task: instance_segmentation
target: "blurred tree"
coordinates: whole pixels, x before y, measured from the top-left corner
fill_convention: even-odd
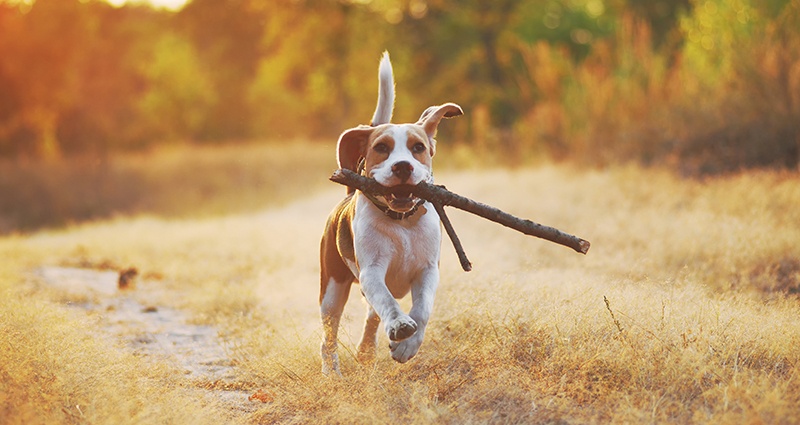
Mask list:
[[[58,138],[63,148],[70,152],[102,152],[139,146],[150,140],[155,140],[158,135],[150,122],[145,121],[136,104],[150,84],[144,68],[150,65],[153,47],[165,28],[163,16],[151,8],[143,6],[129,6],[115,8],[103,2],[90,2],[83,6],[97,21],[91,37],[82,48],[86,53],[77,67],[78,75],[78,86],[72,106],[66,109],[58,127]]]
[[[267,20],[262,45],[265,53],[260,63],[257,75],[250,88],[249,101],[257,115],[252,122],[256,134],[272,138],[289,135],[317,136],[334,134],[344,128],[369,121],[377,90],[377,65],[380,52],[385,46],[382,41],[381,18],[368,8],[348,3],[323,0],[290,1],[273,1],[266,9]]]
[[[39,0],[34,3],[3,4],[0,29],[0,83],[7,88],[0,109],[0,142],[9,152],[22,153],[50,159],[59,157],[63,152],[104,151],[141,143],[148,138],[152,140],[154,133],[146,128],[135,106],[145,83],[139,68],[156,35],[162,32],[163,24],[159,14],[150,8],[142,6],[115,8],[104,2],[69,0]]]
[[[192,138],[201,137],[204,124],[217,97],[205,68],[201,66],[194,48],[189,42],[174,34],[164,33],[154,46],[151,58],[141,66],[148,86],[138,105],[144,120],[160,137],[169,139]]]
[[[246,137],[250,135],[250,126],[253,116],[247,101],[247,91],[256,73],[261,54],[261,42],[267,18],[265,11],[271,2],[262,0],[192,0],[176,15],[174,23],[178,31],[186,35],[193,44],[200,58],[202,66],[206,69],[216,95],[216,101],[203,123],[202,138],[217,140]]]
[[[42,158],[53,159],[61,156],[61,147],[57,138],[57,127],[64,111],[74,105],[79,86],[79,70],[86,53],[83,48],[91,37],[91,32],[97,23],[78,0],[38,0],[23,14],[21,5],[17,10],[19,15],[6,18],[4,24],[0,29],[0,71],[13,91],[11,97],[17,101],[17,110],[6,119],[6,131],[13,133],[19,138],[27,134],[34,145],[25,149]]]
[[[400,20],[391,30],[389,39],[400,45],[399,49],[407,51],[410,73],[407,85],[423,89],[429,105],[453,100],[471,111],[478,110],[476,124],[465,130],[472,117],[442,128],[445,132],[458,131],[465,140],[469,134],[481,142],[496,143],[507,143],[508,139],[503,135],[519,115],[518,94],[516,87],[513,47],[515,40],[513,29],[516,23],[521,2],[517,0],[504,0],[492,2],[477,0],[460,1],[450,0],[431,0],[399,3],[408,18]],[[497,133],[491,129],[501,129]]]
[[[602,0],[587,0],[583,1],[571,0],[551,0],[546,2],[534,1],[526,1],[520,10],[520,15],[515,28],[515,32],[522,42],[533,43],[540,41],[546,41],[551,44],[564,46],[569,50],[574,59],[579,60],[584,58],[592,51],[593,42],[612,36],[619,16],[614,9],[608,10],[613,5],[606,5]]]
[[[698,98],[702,96],[707,125],[706,134],[691,134],[683,143],[684,154],[703,158],[720,170],[751,166],[800,166],[800,63],[800,3],[796,0],[773,0],[765,2],[750,0],[704,0],[696,2],[693,14],[682,20],[682,28],[686,35],[684,54],[684,80],[691,84],[689,93]]]
[[[623,13],[628,10],[648,23],[652,31],[653,42],[657,48],[663,46],[670,50],[678,49],[682,39],[680,31],[680,18],[690,13],[692,5],[692,0],[625,0],[618,13]]]

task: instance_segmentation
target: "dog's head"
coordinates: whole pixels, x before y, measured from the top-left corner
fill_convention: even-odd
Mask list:
[[[427,108],[416,124],[384,124],[373,127],[361,126],[347,130],[340,136],[337,146],[338,167],[358,172],[358,165],[363,157],[365,174],[387,187],[415,185],[423,181],[430,181],[432,174],[432,160],[436,150],[436,142],[434,138],[441,119],[462,115],[463,111],[457,104],[447,103],[443,105]],[[411,191],[399,189],[393,193],[382,198],[391,209],[402,213],[412,210],[417,200]]]

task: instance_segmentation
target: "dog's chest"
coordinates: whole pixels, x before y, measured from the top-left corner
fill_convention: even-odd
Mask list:
[[[441,240],[441,233],[438,216],[433,208],[428,204],[424,205],[412,216],[403,220],[394,220],[384,215],[373,206],[359,202],[356,216],[353,222],[353,232],[355,249],[359,268],[370,267],[379,267],[386,270],[386,284],[394,296],[403,296],[418,277],[423,269],[438,266]],[[359,201],[370,202],[362,198]]]

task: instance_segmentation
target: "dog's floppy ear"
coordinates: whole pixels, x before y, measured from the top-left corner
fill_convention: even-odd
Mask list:
[[[365,156],[367,142],[374,128],[369,126],[362,126],[364,125],[344,131],[341,135],[337,143],[337,158],[338,164],[341,169],[348,169],[355,172],[359,172],[358,167],[361,158]],[[347,186],[347,194],[353,193],[356,190]]]
[[[437,131],[441,119],[455,117],[463,114],[463,111],[459,105],[452,103],[446,103],[439,106],[432,106],[428,108],[423,112],[418,121],[417,124],[422,126],[429,139],[431,146],[431,156],[435,155],[435,149],[436,141],[434,137]]]
[[[352,128],[345,131],[341,134],[337,143],[337,157],[339,168],[348,169],[358,173],[357,167],[360,159],[365,155],[366,145],[374,127],[366,126],[361,126]]]

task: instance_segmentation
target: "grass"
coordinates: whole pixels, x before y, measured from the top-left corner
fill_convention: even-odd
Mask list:
[[[296,141],[283,143],[249,144],[230,146],[176,146],[160,148],[145,153],[102,157],[90,156],[73,158],[60,162],[41,162],[0,160],[0,190],[4,195],[0,200],[0,233],[26,231],[109,218],[119,215],[150,213],[172,217],[195,217],[258,209],[290,199],[295,195],[290,191],[300,187],[311,192],[324,184],[324,178],[337,165],[327,146]],[[296,185],[283,184],[289,176]]]
[[[453,211],[450,215],[475,269],[464,274],[448,241],[443,244],[442,279],[431,323],[420,354],[404,366],[391,361],[382,335],[376,364],[360,365],[353,356],[365,308],[356,289],[346,310],[340,349],[344,378],[336,381],[320,375],[317,248],[324,217],[344,192],[338,186],[304,194],[301,183],[288,180],[281,182],[296,199],[267,205],[262,209],[173,217],[134,212],[107,220],[0,238],[0,322],[0,413],[7,423],[386,423],[797,423],[800,419],[800,382],[797,374],[800,340],[800,236],[799,221],[800,180],[794,172],[757,172],[687,181],[665,171],[626,167],[587,171],[564,165],[512,170],[444,170],[436,178],[453,191],[586,238],[594,244],[587,255],[509,231],[475,217]],[[96,337],[94,319],[63,305],[54,291],[31,282],[29,271],[41,265],[136,267],[157,291],[145,294],[152,304],[183,308],[199,323],[216,324],[230,344],[237,369],[236,385],[249,392],[266,394],[265,403],[253,401],[253,412],[236,412],[197,395],[203,384],[186,382],[171,366],[136,357],[117,341]],[[328,174],[288,156],[297,173]]]

